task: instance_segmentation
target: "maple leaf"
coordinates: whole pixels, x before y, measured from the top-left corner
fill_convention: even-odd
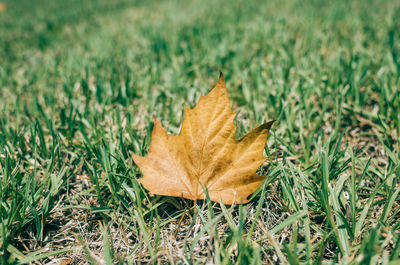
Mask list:
[[[211,200],[218,202],[222,200],[223,204],[242,203],[248,202],[247,197],[261,185],[265,177],[257,175],[256,171],[265,160],[263,153],[269,130],[273,121],[264,124],[252,130],[239,140],[235,140],[236,127],[233,122],[236,113],[231,111],[230,104],[224,78],[221,72],[218,84],[205,96],[201,95],[198,103],[192,110],[185,106],[185,116],[180,132],[178,136],[168,134],[157,120],[155,119],[150,148],[146,157],[133,155],[134,161],[144,175],[138,181],[153,194],[180,197],[194,200],[205,199],[204,187],[206,187]]]

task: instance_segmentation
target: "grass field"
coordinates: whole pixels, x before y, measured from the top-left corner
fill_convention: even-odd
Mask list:
[[[5,2],[6,10],[0,12],[0,264],[116,264],[268,264],[272,263],[291,264],[400,264],[400,240],[400,1],[318,1],[314,0],[224,1],[201,0],[177,1],[14,0]],[[131,153],[145,155],[149,147],[153,118],[157,117],[169,132],[176,134],[183,119],[184,103],[193,108],[201,94],[206,94],[216,82],[220,70],[224,73],[233,109],[237,111],[238,137],[266,120],[277,119],[271,131],[265,150],[267,162],[259,171],[267,178],[248,204],[230,207],[207,201],[194,202],[178,198],[151,195],[136,181],[142,175],[131,159]]]

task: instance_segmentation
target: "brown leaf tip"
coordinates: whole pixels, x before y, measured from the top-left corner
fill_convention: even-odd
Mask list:
[[[220,72],[220,74],[219,79],[217,83],[220,84],[224,84],[225,86],[225,80],[224,76],[222,72]]]

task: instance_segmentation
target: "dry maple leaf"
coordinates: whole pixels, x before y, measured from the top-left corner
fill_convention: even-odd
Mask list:
[[[166,132],[156,119],[153,129],[150,148],[146,157],[133,155],[134,161],[143,173],[143,178],[138,179],[140,183],[153,194],[181,197],[194,200],[206,198],[204,188],[206,186],[211,200],[218,202],[222,200],[223,204],[242,203],[248,202],[247,197],[261,185],[265,177],[257,175],[256,171],[265,160],[263,153],[269,130],[273,121],[261,125],[248,133],[240,140],[235,140],[236,127],[233,122],[236,113],[231,111],[229,98],[226,90],[224,77],[221,73],[218,83],[206,96],[201,96],[197,105],[192,110],[185,106],[185,118],[178,136],[171,135]]]

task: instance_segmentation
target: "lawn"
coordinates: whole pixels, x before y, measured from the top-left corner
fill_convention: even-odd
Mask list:
[[[291,264],[400,264],[400,1],[254,0],[249,1],[195,0],[188,1],[68,0],[2,0],[6,8],[0,12],[0,264]],[[233,110],[237,111],[238,138],[261,123],[275,118],[265,150],[266,161],[258,171],[266,180],[245,205],[225,205],[207,200],[192,201],[180,198],[152,195],[137,181],[143,176],[131,158],[132,154],[145,155],[150,145],[154,118],[158,119],[168,132],[177,135],[184,117],[184,105],[191,107],[216,84],[220,70],[224,73]]]

